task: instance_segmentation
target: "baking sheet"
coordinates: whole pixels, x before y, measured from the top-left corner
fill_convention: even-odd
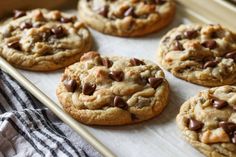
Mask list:
[[[163,157],[178,156],[184,157],[195,156],[199,157],[204,156],[182,139],[181,133],[177,127],[175,122],[175,118],[179,110],[180,106],[183,102],[203,89],[205,87],[198,86],[176,78],[166,71],[165,70],[166,77],[169,82],[171,91],[170,96],[169,103],[165,110],[158,116],[151,120],[141,123],[133,125],[113,127],[95,126],[86,126],[87,129],[99,140],[112,151],[115,155],[125,157],[135,157],[140,156],[144,157],[157,156]],[[165,29],[160,32],[141,38],[122,38],[105,35],[95,31],[91,30],[95,42],[94,50],[98,50],[103,55],[117,55],[147,59],[156,62],[156,53],[160,39],[168,30],[183,23],[190,23],[190,21],[178,12],[173,23]],[[58,101],[55,92],[58,83],[63,70],[47,73],[38,73],[20,70],[19,71],[42,91],[58,104]]]

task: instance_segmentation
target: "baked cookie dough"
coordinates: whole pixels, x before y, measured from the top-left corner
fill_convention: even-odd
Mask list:
[[[236,83],[236,34],[225,28],[220,25],[201,25],[196,24],[192,25],[182,25],[177,28],[175,28],[169,32],[162,38],[158,52],[158,60],[161,65],[168,70],[175,76],[188,81],[194,83],[205,86],[214,86],[227,85],[231,84]]]
[[[192,145],[204,154],[209,157],[236,157],[236,86],[225,86],[217,87],[205,90],[201,92],[196,96],[190,99],[184,103],[181,107],[180,112],[177,117],[177,123],[186,140]]]
[[[159,114],[163,110],[167,103],[169,91],[168,83],[164,77],[163,71],[156,65],[146,60],[141,60],[134,58],[131,59],[123,57],[102,57],[96,52],[92,51],[85,54],[81,57],[80,62],[74,64],[66,68],[56,92],[59,100],[65,111],[71,115],[74,118],[83,123],[91,125],[122,125],[140,122],[151,118]]]
[[[69,65],[79,60],[80,56],[85,52],[89,51],[91,47],[92,43],[92,39],[90,34],[87,28],[73,16],[65,14],[59,11],[50,11],[43,9],[35,9],[35,10],[24,12],[26,11],[15,10],[13,18],[6,20],[0,27],[0,55],[5,58],[8,62],[17,67],[24,69],[36,71],[49,71],[58,69]]]
[[[172,20],[174,16],[175,12],[175,4],[173,0],[80,0],[78,6],[79,15],[82,21],[84,21],[88,25],[93,28],[101,32],[112,35],[129,37],[136,36],[140,36],[151,33],[155,31],[159,30],[169,24]]]

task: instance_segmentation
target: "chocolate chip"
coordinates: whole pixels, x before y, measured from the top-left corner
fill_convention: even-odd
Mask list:
[[[236,50],[232,51],[226,54],[225,56],[226,58],[230,58],[234,60],[235,62],[236,60]]]
[[[146,64],[142,61],[138,59],[134,58],[130,59],[130,62],[132,65],[133,66],[145,65]]]
[[[232,123],[233,122],[222,121],[220,122],[219,123],[219,127],[221,127],[228,135],[232,136],[233,132],[236,131],[236,124]]]
[[[21,24],[20,27],[21,30],[32,28],[33,26],[31,22],[25,22]]]
[[[210,40],[203,42],[201,45],[206,48],[213,49],[217,47],[217,44],[215,40]]]
[[[82,88],[82,90],[83,94],[88,95],[92,95],[94,92],[96,88],[96,85],[95,84],[85,83]]]
[[[161,5],[167,2],[165,1],[167,0],[155,0],[155,3]]]
[[[198,36],[198,32],[195,30],[190,30],[192,31],[188,31],[184,32],[184,36],[188,39],[192,39],[197,37]]]
[[[140,119],[135,115],[136,114],[131,113],[131,117],[132,121],[136,121]]]
[[[17,19],[18,18],[26,15],[26,12],[19,10],[14,10],[14,19]]]
[[[218,38],[218,36],[217,32],[212,32],[210,36],[212,38]]]
[[[127,109],[128,108],[128,104],[119,96],[115,96],[114,101],[114,106],[117,107],[124,109]]]
[[[228,102],[223,100],[215,99],[212,100],[213,107],[218,108],[216,109],[221,109],[227,106],[228,106]]]
[[[193,131],[197,131],[203,128],[204,124],[200,121],[196,120],[192,118],[190,118],[189,121],[188,128]]]
[[[98,10],[98,13],[102,16],[107,18],[108,17],[109,7],[110,6],[106,5],[102,7]]]
[[[212,67],[213,68],[217,66],[218,62],[213,60],[209,61],[208,61],[204,63],[203,68],[205,69],[209,67]]]
[[[68,34],[64,31],[66,30],[61,26],[57,26],[59,27],[55,27],[51,29],[52,34],[56,36],[56,38],[62,38],[66,36]]]
[[[130,16],[134,16],[134,7],[129,7],[124,13],[124,15],[125,17]]]
[[[173,49],[173,50],[178,51],[183,51],[184,49],[183,45],[178,41],[176,41],[174,46]]]
[[[151,87],[155,89],[160,85],[161,85],[162,81],[163,83],[163,78],[159,78],[151,77],[147,79],[149,80],[148,81]]]
[[[119,82],[123,80],[124,79],[124,75],[123,71],[111,71],[109,74],[110,78],[114,80]]]
[[[102,61],[102,65],[108,67],[106,68],[110,68],[112,65],[113,64],[112,61],[111,61],[107,58],[102,58],[101,63]]]
[[[19,42],[20,41],[14,41],[10,42],[6,45],[10,48],[12,48],[17,50],[21,50],[21,46]]]
[[[61,17],[60,20],[60,22],[65,23],[72,23],[73,22],[73,18]]]
[[[175,40],[181,40],[182,39],[182,35],[177,35],[175,38]]]
[[[44,41],[48,41],[49,37],[53,34],[52,33],[50,30],[48,30],[44,31],[41,35],[41,40]]]
[[[63,83],[66,88],[68,92],[74,92],[77,87],[77,84],[75,80],[73,79],[65,79],[63,82]]]

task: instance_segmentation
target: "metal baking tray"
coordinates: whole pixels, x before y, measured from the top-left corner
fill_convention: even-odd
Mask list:
[[[184,101],[204,88],[184,81],[176,78],[166,71],[165,70],[166,77],[170,84],[171,91],[169,104],[162,114],[151,120],[138,124],[126,126],[111,127],[97,126],[86,126],[76,121],[67,114],[61,109],[55,94],[56,87],[60,79],[60,76],[63,72],[63,70],[47,73],[43,73],[33,72],[16,69],[9,64],[2,58],[0,56],[0,68],[12,76],[23,86],[37,98],[63,121],[67,124],[104,156],[112,157],[113,156],[132,157],[143,156],[141,157],[158,156],[164,157],[177,156],[185,157],[192,156],[204,156],[184,141],[175,123],[175,118],[178,112],[180,106]],[[156,50],[157,50],[160,38],[170,29],[184,23],[219,23],[236,32],[236,24],[235,20],[236,14],[236,8],[232,5],[222,0],[177,0],[177,14],[174,21],[171,25],[159,32],[144,37],[136,38],[122,38],[104,35],[91,29],[91,31],[94,38],[96,49],[104,55],[117,55],[142,58],[151,60],[155,62],[156,58]],[[0,10],[0,16],[4,15],[5,12],[10,10],[10,8]],[[75,14],[76,10],[69,11]],[[28,8],[36,7],[35,5]],[[75,4],[72,5],[75,9]]]

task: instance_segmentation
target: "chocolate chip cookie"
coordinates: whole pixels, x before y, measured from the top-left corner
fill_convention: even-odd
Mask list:
[[[172,20],[174,16],[175,12],[175,4],[173,0],[80,0],[78,6],[79,15],[82,20],[91,27],[101,32],[112,35],[129,37],[134,36],[140,36],[151,33],[160,29],[164,27],[169,24]]]
[[[168,82],[165,80],[163,71],[156,65],[148,61],[134,58],[131,59],[123,57],[105,57],[101,56],[96,52],[88,52],[81,57],[80,62],[74,64],[66,68],[59,85],[57,89],[57,96],[65,111],[80,122],[91,125],[122,125],[140,122],[151,118],[159,114],[163,110],[167,103],[168,95],[169,91]]]
[[[50,11],[43,9],[35,9],[37,10],[27,11],[28,12],[17,10],[14,11],[14,16],[3,23],[0,27],[0,55],[13,65],[20,68],[25,69],[36,71],[49,71],[61,68],[71,64],[79,60],[80,56],[85,52],[89,51],[91,47],[92,43],[91,35],[86,27],[73,16],[63,13],[59,11]]]
[[[205,86],[214,86],[227,85],[231,84],[236,83],[236,34],[225,28],[220,25],[182,25],[177,28],[175,28],[169,32],[162,38],[158,52],[158,60],[162,66],[168,70],[177,77],[188,81],[194,83]]]
[[[230,86],[226,85],[228,86],[224,86],[208,89],[199,93],[198,95],[190,99],[184,103],[181,107],[180,112],[177,117],[177,123],[186,140],[204,154],[209,157],[236,157],[236,94],[236,86]]]

